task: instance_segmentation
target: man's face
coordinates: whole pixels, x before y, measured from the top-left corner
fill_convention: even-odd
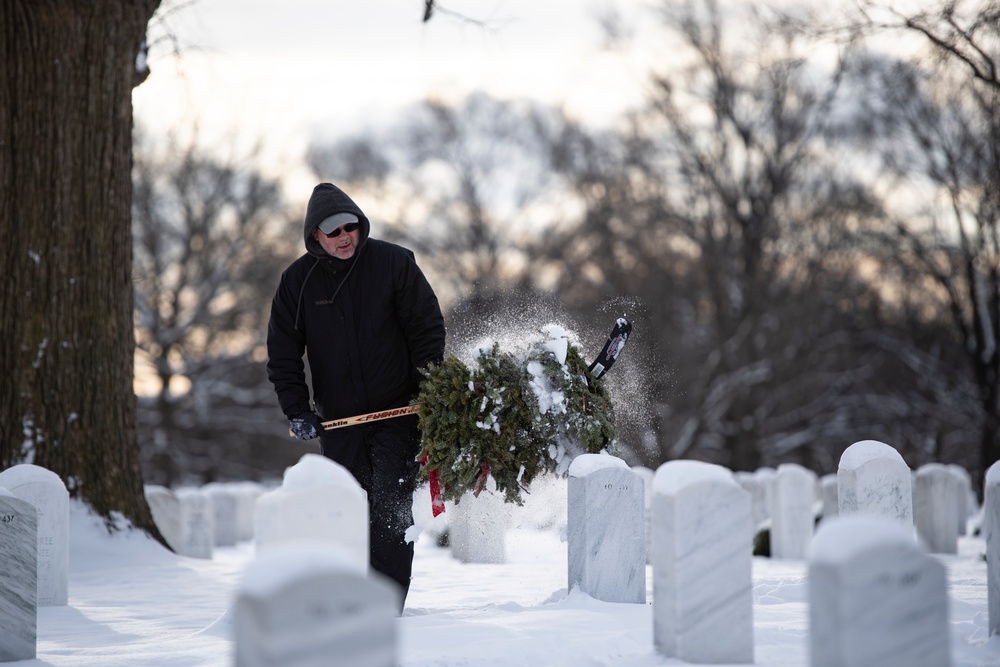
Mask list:
[[[359,241],[360,231],[358,223],[349,223],[339,227],[331,233],[336,236],[329,236],[321,232],[318,227],[313,229],[312,234],[314,238],[328,254],[339,259],[348,259],[352,257]]]

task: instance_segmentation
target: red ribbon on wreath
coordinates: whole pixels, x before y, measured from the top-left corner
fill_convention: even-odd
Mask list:
[[[435,518],[445,511],[445,504],[442,498],[439,472],[436,468],[428,472],[431,501],[432,514]],[[421,465],[426,465],[429,459],[429,452],[425,452],[420,460]]]

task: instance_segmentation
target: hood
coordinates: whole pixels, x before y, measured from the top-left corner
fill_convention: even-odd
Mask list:
[[[370,228],[370,222],[356,203],[338,187],[330,183],[319,183],[314,189],[308,203],[304,226],[304,241],[307,251],[314,256],[329,257],[316,240],[312,238],[312,230],[329,216],[339,213],[350,213],[355,214],[361,224],[359,237],[358,252],[363,247],[369,236]]]

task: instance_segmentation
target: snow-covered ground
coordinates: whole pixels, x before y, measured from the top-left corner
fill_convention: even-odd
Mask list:
[[[513,512],[506,531],[507,563],[496,565],[464,564],[452,558],[448,549],[437,546],[432,531],[424,532],[417,544],[413,585],[402,617],[398,621],[398,664],[403,667],[486,666],[644,667],[687,664],[657,655],[652,642],[652,605],[604,603],[566,588],[567,552],[558,521],[548,526],[529,507]],[[245,566],[255,557],[252,543],[217,549],[212,561],[179,557],[136,532],[109,536],[99,521],[75,501],[71,505],[71,555],[68,606],[39,608],[37,659],[12,664],[55,667],[220,666],[233,664],[231,605]],[[755,664],[761,667],[805,667],[809,663],[806,563],[754,558]],[[987,638],[987,595],[983,540],[965,536],[957,556],[940,556],[948,572],[953,667],[1000,665],[1000,637]],[[651,598],[652,572],[646,575]]]

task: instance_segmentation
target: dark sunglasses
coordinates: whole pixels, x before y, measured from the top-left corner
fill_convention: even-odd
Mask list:
[[[360,222],[353,222],[342,225],[328,233],[324,232],[320,229],[319,231],[324,234],[328,238],[335,238],[339,236],[342,230],[349,233],[356,231],[360,226]]]

